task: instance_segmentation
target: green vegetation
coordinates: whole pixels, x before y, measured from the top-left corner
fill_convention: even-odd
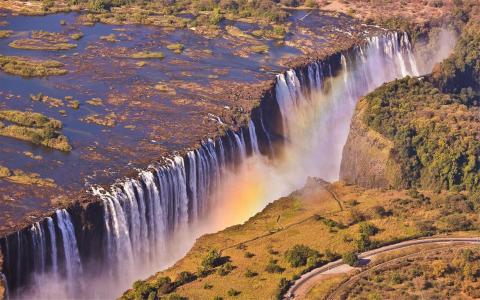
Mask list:
[[[480,24],[472,22],[466,25],[452,55],[434,70],[433,74],[423,79],[407,78],[386,84],[365,97],[366,107],[364,117],[364,123],[393,142],[394,146],[390,154],[391,165],[397,166],[392,177],[396,181],[390,183],[393,187],[402,188],[420,187],[438,191],[447,189],[456,191],[465,190],[473,192],[480,192],[480,143],[477,138],[478,128],[478,114],[480,110],[480,96],[478,92],[480,85]]]
[[[436,299],[447,299],[461,295],[469,299],[480,297],[480,265],[479,261],[480,253],[478,246],[466,246],[454,248],[439,249],[426,255],[417,255],[408,259],[398,260],[372,272],[367,272],[355,281],[351,288],[345,288],[340,298],[345,299],[393,299],[398,298],[413,299],[417,298]]]
[[[102,22],[110,24],[138,24],[153,25],[177,28],[194,27],[207,27],[219,25],[224,19],[248,21],[265,25],[283,23],[289,14],[284,8],[301,6],[314,7],[315,3],[311,0],[287,1],[264,0],[258,1],[228,0],[221,0],[217,1],[211,0],[147,1],[135,0],[76,0],[70,2],[70,6],[76,9],[85,8],[91,13],[83,15],[84,23],[92,24],[96,22]],[[189,19],[182,16],[184,14],[192,14],[193,18]],[[51,3],[50,7],[55,6]]]
[[[54,180],[49,178],[41,178],[39,174],[35,173],[28,173],[21,170],[11,170],[6,167],[0,166],[0,179],[6,180],[14,183],[26,185],[35,185],[41,187],[55,187],[56,185]]]
[[[0,55],[0,69],[5,72],[10,74],[17,75],[25,77],[40,77],[58,75],[63,75],[67,73],[67,70],[61,68],[65,65],[57,61],[51,60],[40,61],[38,60],[33,60],[28,58],[15,56],[6,56]]]
[[[5,167],[1,166],[0,167],[0,178],[7,177],[11,175],[11,173],[9,169]]]
[[[269,52],[269,46],[267,45],[256,45],[249,47],[249,49],[252,52],[261,54],[265,54]]]
[[[117,115],[113,112],[110,113],[102,116],[103,115],[95,114],[91,114],[81,119],[83,121],[87,123],[93,123],[99,125],[108,127],[112,127],[116,125],[117,119]]]
[[[307,265],[307,261],[311,265],[315,265],[318,261],[320,257],[319,252],[308,247],[304,245],[295,245],[293,248],[285,252],[285,256],[286,260],[290,263],[291,267],[298,267]]]
[[[203,267],[207,269],[212,269],[220,265],[221,265],[221,257],[220,253],[216,250],[210,250],[207,254],[203,259],[201,264],[202,266]]]
[[[86,101],[86,103],[91,105],[94,106],[102,106],[103,104],[103,100],[100,98],[96,97]]]
[[[246,33],[239,28],[234,26],[226,26],[225,28],[228,34],[229,34],[235,37],[242,38],[252,38],[254,37]]]
[[[274,28],[268,29],[267,28],[255,30],[252,33],[254,36],[269,39],[277,39],[281,40],[285,38],[287,31],[285,27],[285,26],[280,25],[276,25],[272,27]]]
[[[12,31],[10,30],[0,30],[0,38],[5,38],[9,37],[12,33]]]
[[[229,290],[242,291],[237,297],[243,299],[274,299],[281,296],[298,276],[316,267],[341,258],[354,266],[356,259],[356,254],[375,247],[417,237],[453,232],[476,230],[480,228],[477,215],[480,210],[480,201],[459,193],[445,192],[438,194],[427,191],[410,190],[398,191],[365,190],[357,186],[348,186],[339,183],[329,186],[329,190],[334,191],[345,210],[340,211],[337,201],[320,186],[308,192],[298,192],[278,200],[243,224],[230,227],[220,232],[201,237],[188,254],[171,268],[156,275],[146,281],[150,285],[159,277],[180,278],[178,274],[189,272],[196,275],[196,279],[175,287],[175,293],[190,298],[212,299],[217,296],[227,299]],[[135,290],[130,290],[124,295],[124,299],[131,299]],[[335,248],[336,254],[330,250]],[[255,253],[253,257],[247,253]],[[354,203],[353,207],[346,205]],[[218,251],[211,249],[223,249]]]
[[[162,59],[165,57],[163,53],[158,51],[157,52],[143,51],[141,52],[137,52],[130,55],[130,58],[139,59]]]
[[[120,40],[118,40],[116,35],[112,33],[112,34],[107,35],[103,36],[100,36],[100,39],[111,43],[115,43],[119,41]]]
[[[267,265],[265,269],[266,272],[271,273],[281,273],[286,269],[284,268],[283,268],[277,264],[278,260],[270,259],[268,264]]]
[[[358,261],[358,257],[356,252],[354,251],[350,251],[343,254],[342,257],[343,262],[351,266],[356,266],[356,265]]]
[[[35,128],[44,127],[50,127],[54,129],[60,129],[62,126],[61,122],[57,120],[49,118],[39,113],[29,112],[23,112],[11,110],[0,110],[0,120],[7,121],[20,125],[30,127],[37,127]]]
[[[74,33],[69,35],[69,37],[73,40],[78,40],[80,39],[85,35],[81,32],[77,33]]]
[[[14,138],[30,142],[36,144],[40,144],[55,149],[68,152],[72,149],[68,142],[68,138],[58,132],[62,128],[62,124],[60,121],[50,118],[38,113],[9,110],[0,110],[0,119],[13,124],[7,125],[0,123],[0,135]]]
[[[177,54],[181,54],[182,53],[184,49],[184,45],[180,43],[174,43],[176,44],[171,44],[167,45],[167,48],[173,52]]]
[[[444,92],[450,93],[461,94],[464,89],[472,89],[477,92],[480,87],[480,22],[477,16],[473,17],[471,22],[465,26],[454,50],[453,54],[434,70],[432,76],[434,85]]]
[[[78,46],[75,44],[68,43],[67,37],[59,33],[43,31],[33,31],[31,34],[31,38],[14,40],[9,45],[10,47],[19,49],[32,50],[48,50],[52,51],[67,50],[72,49]]]

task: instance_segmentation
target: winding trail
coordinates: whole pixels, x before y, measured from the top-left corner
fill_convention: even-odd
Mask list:
[[[340,259],[315,269],[301,276],[289,289],[283,299],[304,299],[307,294],[314,285],[319,281],[333,274],[344,274],[349,272],[355,268],[346,264]],[[367,263],[376,255],[382,253],[386,253],[403,248],[425,244],[469,244],[480,244],[480,237],[468,238],[470,237],[438,237],[436,238],[424,238],[406,241],[364,252],[359,255],[359,259]],[[335,295],[335,291],[327,298],[329,299],[333,299]],[[342,286],[348,284],[349,280],[341,285]],[[414,254],[417,255],[425,251],[422,251]]]

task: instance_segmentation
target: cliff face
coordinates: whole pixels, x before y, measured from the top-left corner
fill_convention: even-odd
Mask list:
[[[395,174],[399,167],[395,163],[391,158],[391,152],[393,148],[393,143],[377,132],[369,128],[364,124],[363,119],[367,103],[363,98],[358,104],[357,108],[351,123],[349,135],[343,150],[340,174],[340,179],[348,183],[370,188],[388,188],[395,185]]]

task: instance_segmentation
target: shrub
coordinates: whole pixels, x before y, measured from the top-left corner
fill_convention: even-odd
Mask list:
[[[239,295],[240,295],[241,292],[232,288],[227,291],[228,296],[235,297]]]
[[[343,262],[351,266],[355,266],[358,262],[358,257],[356,253],[357,252],[351,251],[343,254],[342,257]]]
[[[391,212],[386,210],[384,210],[386,209],[382,206],[377,205],[377,206],[372,207],[372,211],[375,216],[381,218],[391,215]]]
[[[221,264],[221,258],[220,253],[216,250],[210,250],[207,254],[203,259],[201,263],[202,266],[206,269],[211,269],[216,267]]]
[[[175,287],[170,278],[171,277],[166,276],[164,277],[162,277],[156,278],[152,284],[152,286],[156,291],[157,289],[157,294],[164,295],[162,294],[167,294],[173,291]]]
[[[346,227],[345,225],[340,222],[335,221],[330,219],[323,219],[323,223],[327,226],[331,228],[345,229]]]
[[[390,276],[390,281],[394,284],[401,284],[404,280],[404,279],[399,273],[395,272]]]
[[[209,290],[213,288],[213,285],[208,283],[205,283],[203,287],[205,289]]]
[[[247,252],[244,253],[244,257],[247,258],[251,258],[255,256],[256,255],[252,253],[247,251]]]
[[[325,256],[324,254],[326,260],[329,261],[334,261],[334,260],[339,258],[340,256],[336,253],[332,252],[330,249],[326,249],[325,254]]]
[[[319,258],[320,255],[318,251],[312,249],[304,245],[299,245],[297,244],[291,249],[285,252],[285,257],[292,267],[297,267],[304,266],[307,264],[307,260],[310,258],[314,259]]]
[[[277,260],[271,259],[270,260],[265,269],[266,272],[271,273],[282,273],[285,269],[280,266],[277,264]]]
[[[164,299],[167,300],[188,300],[188,298],[180,296],[180,295],[175,294],[171,294],[169,295]]]
[[[217,7],[212,13],[210,16],[209,20],[210,24],[215,25],[219,24],[223,19],[224,18],[222,14],[221,14],[219,9]]]
[[[206,268],[202,266],[200,266],[197,271],[197,273],[198,277],[202,277],[202,278],[206,277],[212,273],[213,271],[214,270],[210,268]]]
[[[362,212],[355,208],[351,208],[349,212],[350,213],[350,217],[352,221],[352,225],[366,220],[366,217]]]
[[[376,226],[370,223],[366,222],[361,222],[363,223],[360,223],[359,231],[361,235],[371,236],[377,234],[379,230],[378,229]]]
[[[281,278],[280,283],[279,281],[278,288],[276,294],[276,298],[278,299],[282,299],[282,297],[287,291],[291,285],[291,281],[290,281],[285,278]]]
[[[175,281],[177,285],[182,285],[193,281],[196,280],[196,276],[192,273],[185,271],[184,271],[179,274],[178,275]]]
[[[229,274],[234,268],[234,266],[229,262],[227,262],[218,269],[217,273],[221,276],[225,276]]]
[[[470,262],[474,261],[476,257],[474,253],[471,249],[463,249],[461,253],[462,257],[465,262]]]
[[[258,273],[250,270],[251,269],[247,269],[245,272],[245,277],[249,278],[254,277],[258,275]]]
[[[424,220],[426,221],[417,221],[415,222],[415,226],[420,232],[423,235],[429,236],[434,234],[435,233],[437,229],[434,225],[434,222],[429,220]]]
[[[357,249],[359,252],[363,252],[373,248],[376,246],[376,243],[371,241],[368,235],[362,234],[360,234],[360,238],[357,241]]]
[[[447,230],[452,231],[472,230],[473,225],[472,223],[466,216],[458,214],[454,214],[456,215],[452,215],[445,217],[445,221],[447,224]]]
[[[152,291],[153,292],[154,292],[154,288],[146,283],[146,282],[140,280],[135,282],[134,282],[133,286],[136,299],[137,298],[144,299],[148,297]]]

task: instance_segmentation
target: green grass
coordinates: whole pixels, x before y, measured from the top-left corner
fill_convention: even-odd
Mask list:
[[[69,50],[77,47],[77,44],[67,43],[61,42],[57,43],[53,42],[49,42],[35,39],[20,39],[10,42],[9,46],[13,48],[27,50],[47,50],[52,51]]]
[[[173,43],[175,44],[171,44],[167,45],[167,49],[168,49],[177,54],[181,54],[182,53],[184,49],[184,45],[180,43]]]
[[[12,33],[12,31],[10,30],[0,30],[0,38],[5,38],[9,37]]]
[[[0,135],[41,145],[62,151],[69,152],[72,148],[67,137],[59,133],[59,131],[62,127],[62,123],[55,119],[49,118],[39,113],[8,110],[0,110],[0,120],[11,123],[13,124],[9,125],[0,122]]]
[[[154,52],[148,51],[140,51],[142,52],[137,52],[130,55],[131,58],[138,59],[162,59],[165,57],[163,53],[159,51]]]
[[[77,33],[74,33],[69,35],[69,37],[73,40],[78,40],[80,39],[85,35],[81,32]]]
[[[28,58],[16,56],[8,56],[0,55],[0,68],[3,72],[15,75],[26,77],[41,77],[59,75],[63,75],[67,73],[67,70],[63,69],[64,65],[58,61],[50,60],[33,60]]]

